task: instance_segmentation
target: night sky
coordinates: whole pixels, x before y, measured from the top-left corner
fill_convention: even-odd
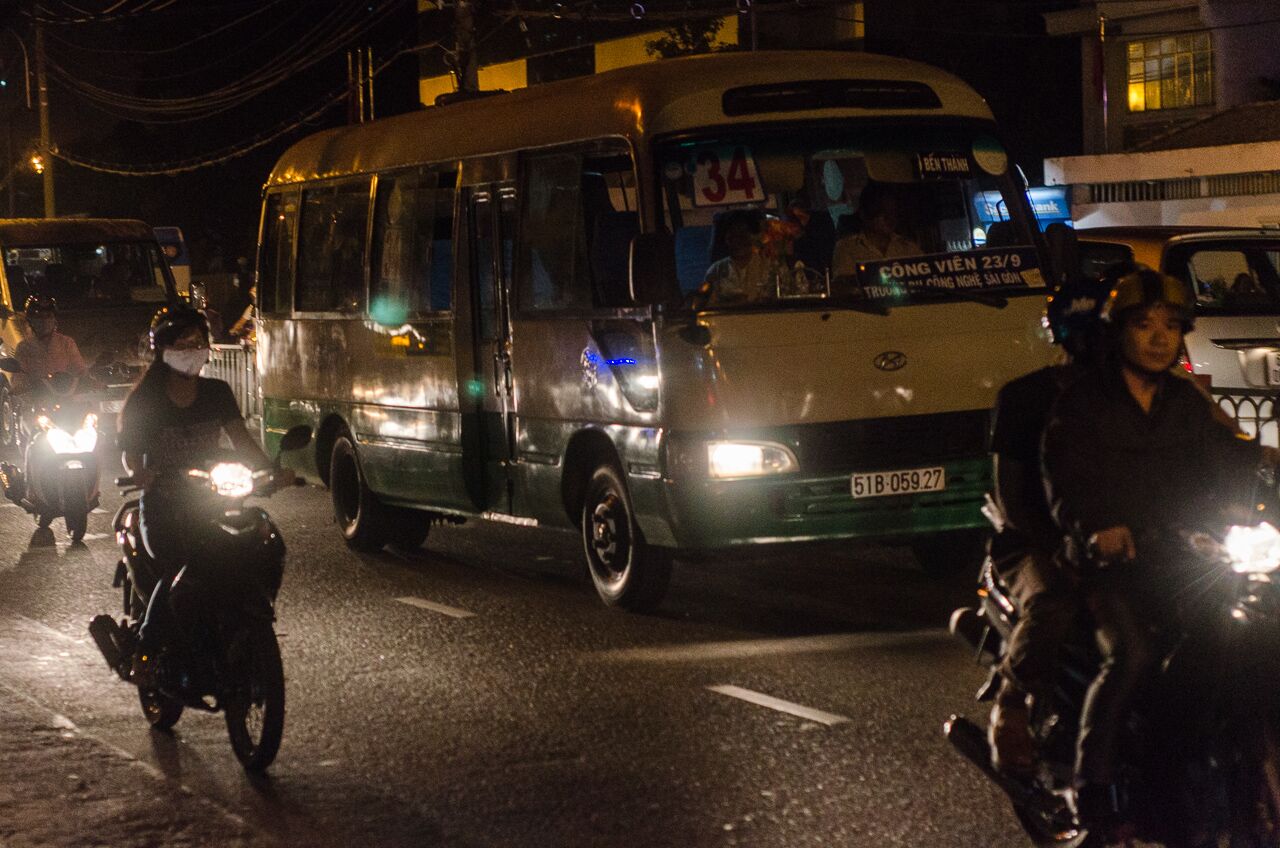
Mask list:
[[[34,17],[43,18],[49,69],[52,138],[64,155],[115,170],[169,170],[226,156],[220,164],[163,176],[117,176],[58,162],[56,189],[58,213],[140,217],[155,225],[180,225],[186,233],[197,272],[231,269],[237,256],[252,256],[261,186],[278,154],[306,133],[347,122],[348,109],[338,97],[347,77],[347,51],[371,46],[378,66],[404,50],[448,36],[450,12],[417,14],[415,0],[113,0],[0,0],[0,70],[8,85],[0,91],[0,155],[7,135],[15,158],[24,162],[39,136],[36,112],[25,110],[19,37],[33,50]],[[1072,4],[1066,0],[866,0],[867,49],[928,61],[964,77],[990,100],[1016,158],[1035,182],[1043,156],[1076,152],[1080,145],[1078,45],[1044,37],[1039,12]],[[483,59],[501,58],[654,28],[653,22],[618,21],[631,2],[570,3],[575,13],[560,19],[531,16],[523,27],[503,10],[547,11],[548,0],[489,0],[494,13],[479,24]],[[416,109],[419,54],[432,73],[443,67],[444,54],[437,49],[399,55],[377,77],[376,99],[379,117]],[[40,179],[24,167],[14,180],[17,215],[39,215],[42,208]],[[724,15],[735,7],[729,0],[650,0],[650,13],[693,7]],[[8,188],[0,192],[0,215],[8,214]],[[229,156],[275,135],[245,155]]]

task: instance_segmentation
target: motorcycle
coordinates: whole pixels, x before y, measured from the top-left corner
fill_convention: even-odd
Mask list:
[[[263,508],[246,506],[248,497],[266,497],[278,490],[279,457],[272,468],[254,471],[231,458],[181,472],[170,490],[186,504],[200,553],[171,576],[165,644],[149,661],[154,671],[140,683],[131,674],[142,619],[157,581],[165,578],[147,553],[140,534],[136,479],[117,479],[127,495],[113,522],[122,552],[112,585],[122,591],[124,617],[118,622],[108,614],[95,616],[88,628],[109,666],[123,679],[138,686],[142,712],[153,728],[172,729],[187,708],[212,713],[223,712],[232,749],[246,771],[263,771],[273,762],[282,740],[285,714],[284,672],[274,627],[274,605],[283,577],[285,546],[277,527]],[[280,441],[280,452],[304,448],[311,441],[312,429],[303,424],[288,431]]]
[[[1006,793],[1023,828],[1035,846],[1094,848],[1135,839],[1177,846],[1219,845],[1222,837],[1234,848],[1280,845],[1280,691],[1275,683],[1280,664],[1280,533],[1271,523],[1231,526],[1217,534],[1184,531],[1172,534],[1192,591],[1180,593],[1176,621],[1160,633],[1163,662],[1121,729],[1121,766],[1117,789],[1118,822],[1104,835],[1080,827],[1068,805],[1081,709],[1101,659],[1086,623],[1062,650],[1057,678],[1051,690],[1033,700],[1031,726],[1039,761],[1034,776],[1022,780],[994,769],[986,730],[965,718],[951,715],[943,731],[954,747]],[[999,663],[1020,612],[987,558],[980,573],[978,606],[955,610],[950,629],[991,672],[976,699],[990,702],[1000,686]],[[1276,503],[1258,503],[1259,516],[1274,516]]]
[[[97,401],[84,388],[88,381],[60,373],[51,376],[40,389],[33,392],[33,400],[23,408],[18,427],[22,444],[26,444],[25,469],[8,462],[0,463],[0,482],[8,499],[34,515],[40,528],[48,528],[55,518],[63,517],[68,535],[76,542],[82,541],[87,529],[88,514],[100,503],[98,448],[99,439]],[[15,373],[22,371],[16,359],[3,357],[0,361],[0,369]]]

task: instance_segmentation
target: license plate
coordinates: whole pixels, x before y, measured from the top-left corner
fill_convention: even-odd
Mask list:
[[[879,497],[941,491],[946,489],[945,470],[942,466],[916,469],[852,474],[851,490],[853,498]]]
[[[1270,385],[1275,386],[1280,385],[1280,351],[1270,351],[1266,353],[1267,377],[1267,381]]]
[[[104,413],[118,413],[122,411],[124,406],[125,401],[122,398],[117,400],[109,400],[101,402],[101,411]]]

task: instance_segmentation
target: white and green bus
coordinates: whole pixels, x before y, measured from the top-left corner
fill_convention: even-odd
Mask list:
[[[1006,380],[1048,363],[1041,247],[1020,179],[1009,164],[986,103],[961,80],[918,63],[857,53],[781,52],[675,58],[311,135],[284,153],[265,186],[258,260],[258,361],[267,442],[297,424],[311,424],[318,435],[306,464],[330,487],[340,530],[354,549],[421,545],[432,522],[468,517],[578,530],[595,587],[608,604],[634,609],[656,605],[668,584],[673,555],[800,541],[862,538],[908,542],[927,568],[954,561],[984,524],[980,509],[992,481],[985,437],[995,392]],[[871,232],[869,194],[892,195],[898,229],[888,257],[859,254]],[[733,262],[755,288],[744,298],[717,290]],[[746,220],[750,257],[735,259],[726,230]]]

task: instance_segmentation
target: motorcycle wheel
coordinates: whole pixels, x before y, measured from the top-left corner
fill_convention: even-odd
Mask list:
[[[184,708],[182,703],[165,695],[156,689],[139,689],[139,698],[143,713],[152,727],[158,730],[170,730],[182,716]]]
[[[18,429],[17,416],[9,386],[6,384],[0,387],[0,444],[4,447],[16,447],[18,443]]]
[[[65,516],[64,519],[67,531],[73,541],[78,542],[82,541],[87,531],[88,512],[78,510]]]
[[[260,624],[244,629],[233,642],[228,658],[228,678],[223,705],[228,732],[233,750],[245,770],[259,772],[265,770],[275,758],[282,740],[285,714],[285,688],[282,662],[276,637],[270,624]]]

